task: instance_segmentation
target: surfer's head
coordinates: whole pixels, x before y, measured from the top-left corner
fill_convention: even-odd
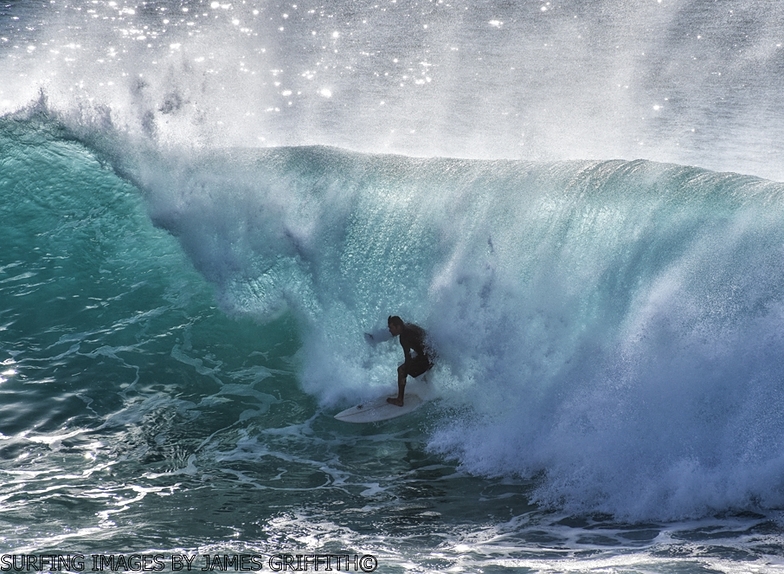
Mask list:
[[[397,336],[403,331],[404,323],[402,319],[398,316],[388,316],[388,327],[390,332],[393,336]]]

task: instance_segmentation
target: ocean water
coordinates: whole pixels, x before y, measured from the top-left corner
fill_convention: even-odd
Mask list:
[[[6,1],[0,5],[0,548],[0,571],[262,571],[727,573],[784,571],[784,119],[784,7],[764,1],[414,2]],[[363,333],[382,331],[389,313],[426,327],[439,359],[428,379],[437,398],[406,417],[366,426],[341,423],[331,415],[360,401],[393,392],[401,350],[396,340],[368,344]]]

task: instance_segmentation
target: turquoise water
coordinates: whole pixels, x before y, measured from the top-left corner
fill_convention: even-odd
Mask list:
[[[780,9],[767,3],[694,4],[634,3],[622,10],[611,3],[489,5],[402,2],[275,5],[262,2],[57,2],[0,5],[0,444],[0,571],[179,571],[176,557],[187,556],[199,571],[248,570],[326,571],[325,557],[345,557],[343,571],[418,572],[771,572],[784,570],[784,450],[784,362],[784,194],[780,116]],[[359,401],[394,391],[401,350],[394,340],[370,345],[362,334],[382,329],[391,312],[426,327],[439,356],[430,380],[437,398],[407,417],[368,426],[339,423],[331,415]],[[41,563],[45,555],[77,558],[56,569]]]

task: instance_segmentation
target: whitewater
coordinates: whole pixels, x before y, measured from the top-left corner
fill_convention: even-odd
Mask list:
[[[326,557],[344,557],[340,571],[419,572],[770,572],[784,570],[784,184],[783,7],[766,2],[384,2],[64,1],[4,3],[0,8],[0,465],[0,571],[181,571],[180,557],[195,557],[206,570],[326,570]],[[438,359],[429,379],[438,398],[406,417],[371,425],[346,425],[331,416],[356,402],[395,391],[395,370],[403,355],[397,341],[368,342],[364,334],[382,332],[390,313],[425,327]]]

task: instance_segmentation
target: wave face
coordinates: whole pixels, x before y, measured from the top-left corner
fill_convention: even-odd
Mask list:
[[[397,314],[427,327],[440,356],[437,377],[446,405],[458,411],[435,425],[430,447],[454,457],[472,474],[542,477],[536,501],[577,511],[600,511],[635,519],[693,516],[754,504],[781,505],[781,453],[778,430],[784,421],[781,359],[784,279],[781,262],[784,239],[783,185],[749,177],[639,161],[553,163],[427,159],[353,154],[325,148],[290,148],[264,151],[239,151],[163,162],[138,181],[150,199],[151,219],[177,236],[197,268],[216,286],[225,309],[264,318],[291,311],[303,331],[302,386],[326,405],[369,391],[367,381],[389,381],[399,355],[392,347],[368,347],[360,334],[383,324],[387,314]]]
[[[118,147],[89,151],[51,118],[36,115],[4,123],[6,194],[4,204],[9,262],[2,268],[21,311],[6,311],[16,341],[25,341],[29,329],[47,358],[58,347],[68,354],[117,356],[122,349],[142,353],[150,343],[136,331],[136,314],[149,296],[167,301],[151,315],[181,308],[194,295],[189,269],[149,222],[175,235],[194,267],[210,282],[225,313],[265,322],[290,317],[297,329],[285,337],[302,341],[297,361],[299,385],[326,407],[373,395],[390,383],[400,354],[396,344],[367,345],[361,333],[382,328],[389,313],[426,326],[440,358],[433,378],[443,397],[441,415],[433,422],[428,445],[474,475],[536,478],[535,502],[576,512],[604,512],[631,520],[678,519],[737,509],[781,506],[782,361],[784,212],[783,185],[751,177],[641,161],[541,163],[372,156],[320,147],[194,152],[118,153]],[[63,298],[74,308],[53,325],[32,310]],[[95,158],[113,156],[129,185]],[[85,332],[103,343],[85,352]],[[100,336],[108,321],[119,334]],[[120,370],[143,368],[120,359]],[[232,344],[246,346],[242,329]],[[92,138],[116,145],[115,137]]]

